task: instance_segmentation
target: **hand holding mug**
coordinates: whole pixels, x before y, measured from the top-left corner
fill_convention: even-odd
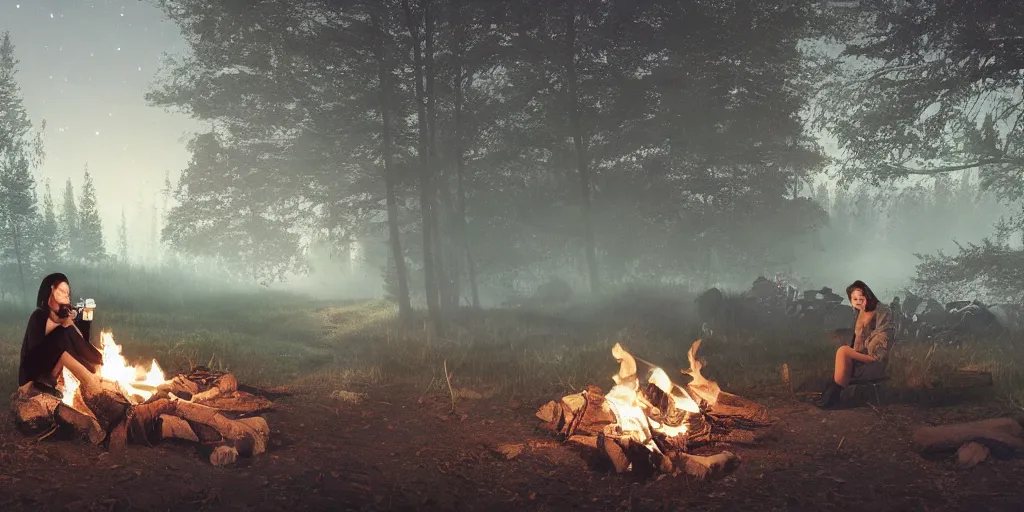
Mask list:
[[[71,309],[68,315],[61,320],[60,324],[65,327],[69,327],[73,325],[74,321],[77,316],[77,310]]]

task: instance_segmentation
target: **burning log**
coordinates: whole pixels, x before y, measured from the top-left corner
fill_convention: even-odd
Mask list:
[[[686,452],[685,437],[681,436],[670,437],[664,436],[655,436],[657,449],[652,449],[630,437],[606,432],[598,434],[597,448],[610,461],[617,472],[621,473],[631,470],[647,471],[656,470],[663,473],[681,472],[700,480],[722,476],[732,472],[739,466],[741,459],[731,452],[727,451],[708,456],[693,455]]]
[[[271,408],[270,400],[239,389],[239,383],[232,374],[199,368],[167,380],[154,360],[149,369],[128,366],[108,332],[101,334],[103,358],[99,384],[88,383],[84,386],[65,369],[62,379],[63,398],[40,390],[30,383],[18,389],[11,397],[12,414],[19,429],[26,433],[37,434],[66,426],[97,445],[105,443],[108,450],[117,452],[131,442],[148,444],[168,439],[184,440],[214,446],[211,463],[221,465],[232,462],[239,456],[249,457],[265,453],[269,440],[269,426],[263,417],[229,418],[227,413],[249,414]]]
[[[704,378],[700,372],[702,364],[695,359],[699,341],[691,347],[689,355],[691,369],[681,372],[691,376],[691,382],[685,386],[675,385],[661,368],[652,366],[643,387],[637,375],[636,359],[616,343],[611,352],[620,364],[619,370],[612,378],[616,385],[604,396],[597,387],[589,386],[587,391],[544,404],[537,412],[542,428],[556,433],[566,439],[576,436],[597,436],[593,446],[613,465],[617,472],[638,471],[684,472],[699,479],[731,471],[739,464],[740,459],[730,451],[710,456],[697,456],[690,452],[693,448],[721,443],[736,444],[754,444],[758,436],[751,430],[770,424],[766,407],[732,394],[722,392],[715,383]]]

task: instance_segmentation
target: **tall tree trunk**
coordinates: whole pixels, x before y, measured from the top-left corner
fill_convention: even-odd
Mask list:
[[[437,101],[436,83],[437,71],[435,63],[435,48],[436,18],[433,0],[422,0],[424,11],[424,60],[426,106],[428,126],[429,161],[433,180],[432,209],[433,213],[434,257],[440,300],[443,309],[451,310],[458,306],[458,291],[455,281],[455,268],[446,264],[447,252],[446,235],[450,234],[454,211],[448,180],[442,169],[438,152]]]
[[[592,293],[598,293],[601,288],[599,277],[592,219],[591,190],[591,177],[588,156],[588,137],[582,125],[582,115],[579,99],[579,88],[576,56],[578,43],[577,39],[576,0],[570,0],[568,5],[567,28],[567,53],[566,57],[567,85],[569,95],[570,121],[574,146],[576,151],[581,203],[581,213],[584,231],[585,256],[589,272],[589,280]]]
[[[13,235],[12,239],[14,247],[14,251],[19,277],[20,287],[22,294],[23,301],[28,302],[29,300],[26,285],[24,271],[23,255],[21,249],[20,234],[17,221],[11,216],[9,216],[9,222],[11,226],[12,235]]]
[[[429,153],[428,132],[423,75],[423,56],[420,42],[418,21],[414,16],[408,0],[402,0],[412,44],[414,63],[414,74],[419,136],[418,141],[418,152],[420,164],[420,202],[422,221],[424,277],[427,307],[436,334],[440,336],[444,334],[443,315],[440,306],[438,282],[434,256],[434,240],[436,223],[433,197],[431,169]]]
[[[454,107],[455,125],[454,129],[457,188],[459,233],[465,260],[472,300],[472,306],[475,310],[480,308],[479,292],[476,278],[475,267],[467,228],[466,209],[466,195],[464,183],[465,178],[463,98],[463,87],[468,78],[464,77],[464,57],[465,33],[462,14],[462,0],[454,0],[455,52],[454,89]]]
[[[382,8],[379,4],[374,11],[374,23],[378,38],[376,52],[378,64],[379,101],[382,121],[381,132],[389,239],[389,244],[395,267],[398,291],[399,319],[404,324],[412,321],[412,313],[406,264],[400,239],[399,219],[393,161],[394,150],[391,133],[391,105],[388,61],[384,43],[385,35],[380,11]]]

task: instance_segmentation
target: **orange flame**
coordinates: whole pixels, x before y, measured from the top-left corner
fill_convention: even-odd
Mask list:
[[[696,354],[702,342],[703,341],[698,339],[692,345],[688,353],[688,358],[690,365],[689,370],[679,370],[682,374],[691,376],[692,380],[688,387],[696,394],[710,405],[716,404],[721,390],[717,383],[707,379],[700,373],[704,363],[696,358]]]
[[[74,408],[74,398],[80,386],[80,381],[73,375],[71,371],[64,367],[62,371],[62,376],[64,384],[64,387],[62,395],[62,403],[66,406]]]
[[[630,437],[653,451],[659,451],[653,440],[653,433],[657,432],[670,437],[686,434],[687,428],[685,424],[677,426],[664,425],[650,417],[651,407],[639,394],[640,384],[637,374],[636,360],[618,343],[612,347],[612,356],[621,363],[618,373],[612,376],[615,385],[605,397],[605,404],[615,416],[617,424],[623,435]],[[647,382],[656,386],[672,399],[675,407],[688,412],[696,413],[700,411],[699,406],[686,389],[672,382],[663,369],[653,366],[647,376]],[[693,358],[700,341],[698,340],[691,349],[690,353],[694,382],[706,386],[715,384],[700,376],[700,367]]]
[[[129,366],[123,355],[121,346],[113,341],[112,333],[104,330],[101,334],[101,344],[102,362],[98,373],[101,378],[115,382],[122,394],[134,403],[141,403],[153,396],[153,391],[146,388],[155,388],[166,381],[166,376],[154,358],[148,368],[141,365]],[[65,385],[64,386],[62,402],[69,406],[73,406],[75,396],[79,389],[80,383],[65,367],[63,371]]]

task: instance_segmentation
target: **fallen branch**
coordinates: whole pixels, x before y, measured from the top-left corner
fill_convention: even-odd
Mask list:
[[[966,443],[975,442],[989,448],[994,455],[1005,457],[1024,454],[1024,428],[1016,421],[1010,418],[998,418],[964,423],[922,427],[916,430],[911,441],[916,451],[927,454],[956,451]]]

